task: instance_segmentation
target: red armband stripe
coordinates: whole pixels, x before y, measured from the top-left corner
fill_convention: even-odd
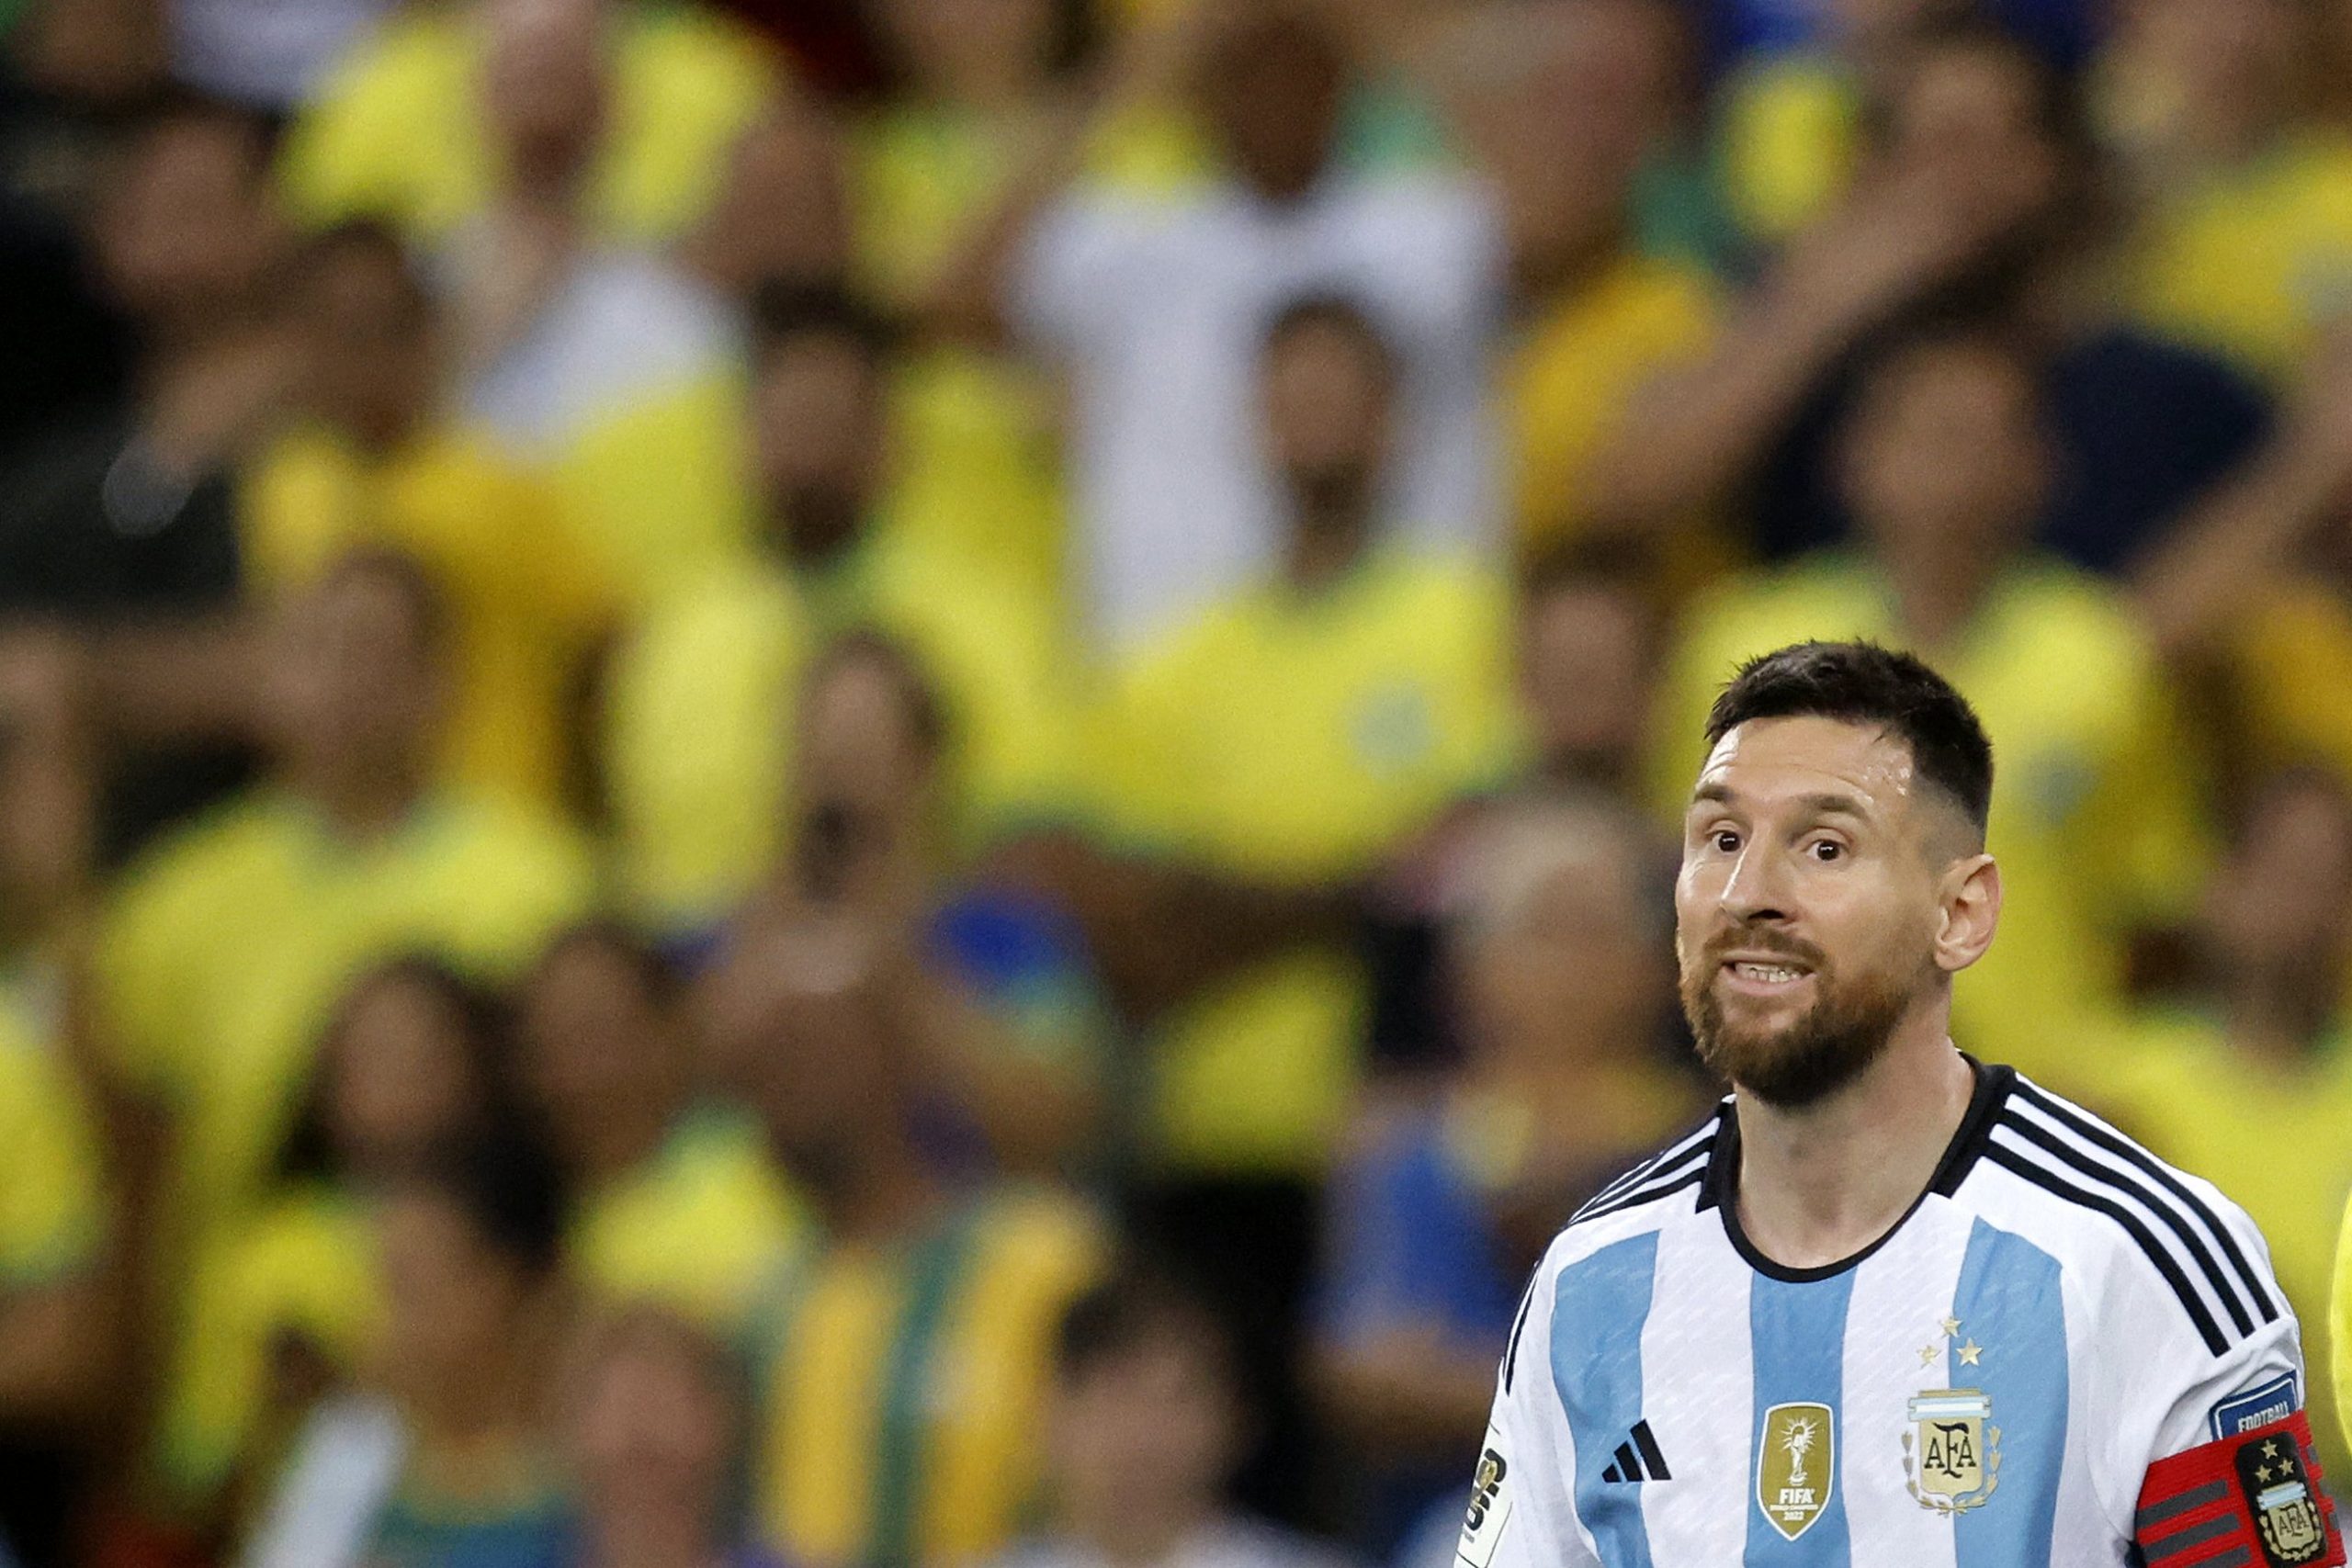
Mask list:
[[[2308,1414],[2298,1412],[2285,1419],[2188,1450],[2154,1464],[2148,1472],[2135,1515],[2135,1540],[2148,1568],[2337,1568],[2346,1563],[2344,1541],[2313,1458]]]

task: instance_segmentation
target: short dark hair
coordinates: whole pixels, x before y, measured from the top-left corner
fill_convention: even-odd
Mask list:
[[[1975,712],[1958,690],[1917,657],[1865,641],[1810,641],[1781,649],[1746,662],[1717,697],[1707,718],[1706,736],[1711,747],[1741,724],[1766,718],[1814,716],[1877,727],[1905,744],[1921,776],[1960,806],[1981,835],[1988,825],[1994,770],[1993,750]]]
[[[1296,296],[1280,307],[1269,320],[1263,336],[1263,354],[1268,359],[1295,337],[1313,330],[1330,330],[1351,341],[1385,384],[1394,385],[1400,367],[1396,347],[1372,311],[1358,299],[1338,291],[1315,291]]]
[[[1081,1382],[1103,1365],[1141,1347],[1171,1338],[1196,1344],[1227,1379],[1238,1382],[1239,1370],[1232,1331],[1205,1292],[1166,1263],[1156,1259],[1132,1258],[1120,1265],[1111,1276],[1074,1299],[1062,1316],[1055,1342],[1055,1373],[1065,1386]]]

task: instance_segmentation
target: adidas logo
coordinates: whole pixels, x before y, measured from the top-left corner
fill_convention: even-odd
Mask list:
[[[1671,1475],[1646,1420],[1643,1419],[1633,1427],[1628,1441],[1617,1445],[1612,1462],[1604,1472],[1601,1479],[1606,1483],[1635,1483],[1670,1480]]]

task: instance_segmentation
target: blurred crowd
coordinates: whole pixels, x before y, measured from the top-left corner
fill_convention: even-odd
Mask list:
[[[2330,1267],[2352,1158],[2352,3],[2308,0],[0,0],[0,1562],[130,1568],[1257,1568],[1445,1563],[1521,1280],[1575,1204],[1711,1105],[1676,1017],[1667,897],[1706,703],[1740,659],[1802,637],[1867,636],[1923,652],[1979,706],[1999,757],[1991,835],[2009,895],[2000,942],[1956,992],[1959,1043],[2085,1101],[2247,1206],[2267,1233],[2326,1406]]]

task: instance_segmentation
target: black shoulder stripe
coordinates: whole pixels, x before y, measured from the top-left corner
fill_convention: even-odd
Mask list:
[[[1571,1221],[1571,1226],[1657,1201],[1699,1184],[1703,1180],[1708,1168],[1708,1162],[1702,1151],[1693,1151],[1702,1156],[1686,1168],[1679,1166],[1676,1170],[1608,1202],[1589,1207]]]
[[[2032,1084],[2019,1080],[2016,1090],[2022,1099],[2082,1138],[2147,1174],[2182,1202],[2213,1236],[2265,1324],[2276,1321],[2279,1310],[2258,1270],[2252,1267],[2228,1226],[2177,1174],[2142,1148],[2097,1123]]]
[[[1695,1147],[1703,1146],[1712,1141],[1715,1121],[1712,1117],[1708,1122],[1686,1134],[1663,1150],[1644,1159],[1607,1184],[1586,1201],[1582,1208],[1595,1207],[1625,1193],[1670,1164],[1677,1164]]]
[[[2061,1199],[2108,1216],[2127,1232],[2165,1280],[2197,1327],[2211,1354],[2220,1357],[2230,1346],[2168,1249],[2165,1248],[2129,1210],[2111,1200],[2073,1185],[2007,1145],[1996,1143],[1985,1147],[1984,1157]]]
[[[2129,1195],[2164,1221],[2167,1228],[2178,1237],[2226,1310],[2241,1338],[2254,1332],[2255,1321],[2194,1228],[2177,1208],[2133,1179],[2125,1168],[2103,1162],[2078,1149],[2033,1122],[2013,1114],[2005,1115],[1998,1123],[2088,1178]]]
[[[1647,1188],[1679,1176],[1694,1160],[1703,1166],[1714,1145],[1711,1136],[1699,1144],[1651,1163],[1640,1173],[1638,1179],[1615,1185],[1584,1203],[1570,1219],[1571,1224],[1607,1211]]]
[[[1507,1394],[1511,1392],[1521,1336],[1532,1309],[1532,1298],[1542,1275],[1543,1266],[1540,1262],[1523,1292],[1508,1342],[1502,1375],[1503,1391]]]

